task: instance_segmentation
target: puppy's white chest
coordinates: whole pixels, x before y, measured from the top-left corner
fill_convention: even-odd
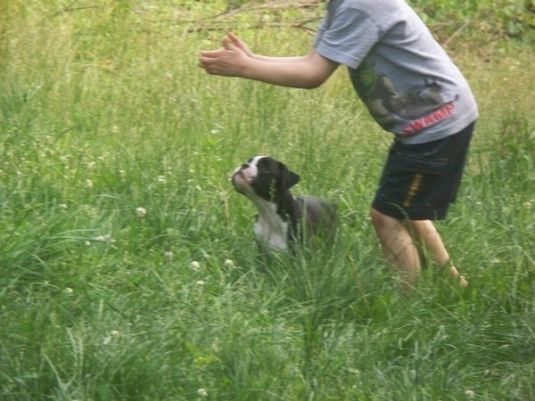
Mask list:
[[[288,235],[288,222],[283,221],[281,217],[274,213],[267,216],[263,215],[259,215],[257,222],[255,224],[255,234],[257,241],[269,248],[276,251],[284,251],[288,249],[287,237]]]

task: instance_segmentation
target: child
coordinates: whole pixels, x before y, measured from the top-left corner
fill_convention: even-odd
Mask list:
[[[431,253],[438,265],[447,269],[450,275],[462,286],[468,285],[465,278],[458,273],[432,221],[445,218],[450,203],[454,202],[478,111],[475,100],[465,79],[411,7],[403,0],[328,0],[327,13],[318,31],[312,48],[306,55],[298,57],[270,57],[254,54],[236,35],[229,33],[220,49],[201,53],[199,63],[209,74],[240,77],[284,86],[300,88],[315,88],[324,83],[340,64],[347,66],[353,86],[375,120],[387,131],[395,135],[370,212],[371,219],[382,246],[385,257],[398,271],[405,290],[410,291],[418,277],[421,265],[417,244]]]

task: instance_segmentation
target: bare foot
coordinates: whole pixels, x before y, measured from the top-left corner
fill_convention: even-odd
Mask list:
[[[458,280],[459,285],[464,288],[465,288],[468,286],[468,282],[464,276],[459,274],[459,273],[455,267],[454,265],[450,265],[449,270],[450,275],[456,280]]]

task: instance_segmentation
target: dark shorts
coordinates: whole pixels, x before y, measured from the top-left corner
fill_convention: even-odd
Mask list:
[[[414,220],[439,220],[445,218],[449,205],[454,202],[460,183],[475,123],[473,123],[460,132],[442,139],[423,144],[405,145],[397,140],[392,144],[372,207],[382,213],[394,218]]]

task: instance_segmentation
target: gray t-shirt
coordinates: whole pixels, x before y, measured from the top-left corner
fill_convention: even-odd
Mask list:
[[[327,7],[327,14],[318,31],[314,45],[315,49],[321,56],[347,66],[355,89],[376,121],[386,130],[395,134],[398,139],[407,144],[425,143],[457,133],[476,120],[478,116],[477,104],[465,78],[411,7],[404,0],[329,0]]]

